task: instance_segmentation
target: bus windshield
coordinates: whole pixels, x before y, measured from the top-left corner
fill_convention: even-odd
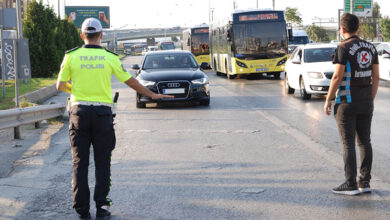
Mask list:
[[[294,37],[293,41],[289,41],[289,44],[298,45],[299,43],[299,45],[303,44],[307,44],[309,43],[309,39],[308,36],[294,36]]]
[[[161,45],[161,50],[171,50],[175,49],[174,43],[172,42],[162,42]]]
[[[195,56],[209,54],[209,35],[207,34],[193,34],[192,37],[191,51]]]
[[[247,23],[237,24],[233,25],[233,34],[235,50],[234,52],[236,57],[240,59],[245,59],[249,60],[254,59],[270,59],[282,57],[286,55],[288,51],[287,44],[286,24],[283,22],[270,22],[268,23]]]

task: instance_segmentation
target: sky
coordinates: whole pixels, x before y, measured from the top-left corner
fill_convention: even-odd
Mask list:
[[[259,8],[272,8],[272,0],[177,0],[93,0],[45,0],[49,5],[53,6],[56,12],[58,11],[58,1],[60,1],[61,17],[64,13],[64,4],[68,6],[110,6],[111,22],[111,27],[128,29],[137,28],[148,28],[171,27],[179,26],[184,27],[189,27],[209,22],[209,5],[214,11],[214,19],[216,20],[227,17],[233,10],[233,2],[235,2],[238,9],[255,9],[258,1]],[[275,0],[275,6],[276,10],[283,10],[287,7],[296,7],[300,13],[304,24],[310,25],[315,17],[325,19],[334,17],[337,22],[337,15],[338,9],[342,9],[344,0]],[[382,15],[386,16],[390,16],[390,0],[373,0],[379,3]]]

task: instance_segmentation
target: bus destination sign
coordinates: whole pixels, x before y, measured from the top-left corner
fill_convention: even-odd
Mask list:
[[[201,29],[196,29],[194,30],[194,34],[203,33],[209,33],[209,29],[208,28],[205,28]]]
[[[278,20],[279,18],[278,14],[276,13],[268,13],[266,14],[258,14],[240,15],[239,17],[239,21],[259,21],[274,20]]]

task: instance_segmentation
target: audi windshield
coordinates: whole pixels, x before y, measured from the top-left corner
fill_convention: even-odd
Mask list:
[[[235,55],[237,58],[250,60],[251,59],[270,59],[282,57],[288,53],[287,40],[286,26],[285,22],[265,22],[261,23],[247,23],[235,24],[233,27],[233,37],[235,48]]]
[[[144,64],[142,69],[146,70],[147,69],[155,69],[176,68],[198,68],[198,66],[197,62],[193,56],[189,54],[155,54],[151,55],[147,55],[145,58]]]

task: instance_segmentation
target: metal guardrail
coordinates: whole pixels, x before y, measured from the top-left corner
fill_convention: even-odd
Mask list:
[[[0,110],[0,129],[11,128],[33,123],[52,118],[60,116],[64,113],[66,106],[65,104],[50,104],[48,105],[44,105],[32,107],[14,109],[6,110]]]

